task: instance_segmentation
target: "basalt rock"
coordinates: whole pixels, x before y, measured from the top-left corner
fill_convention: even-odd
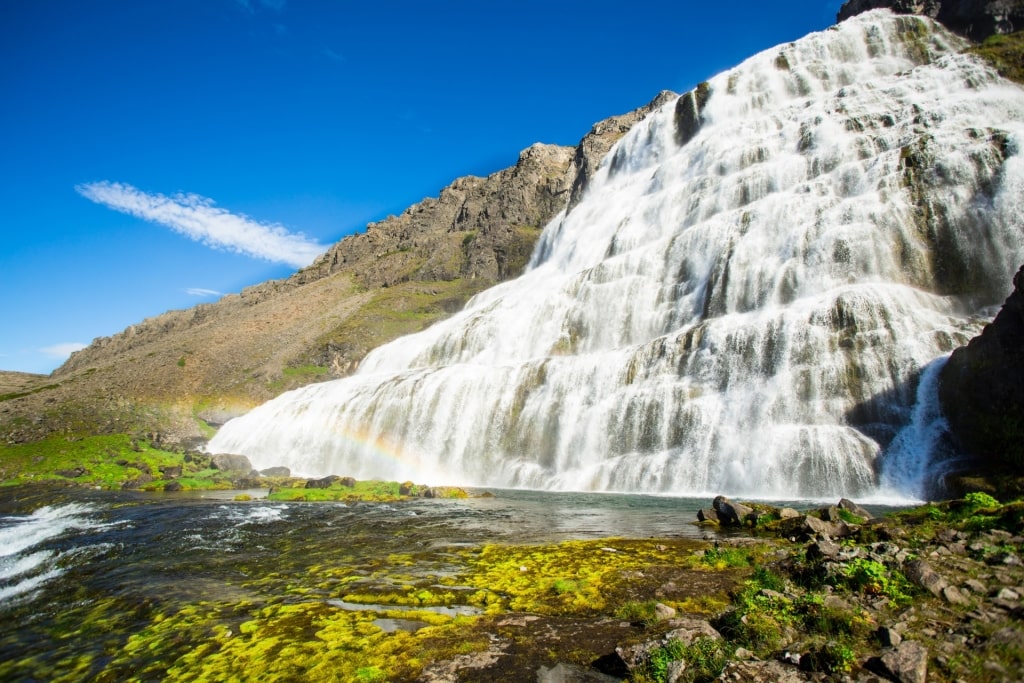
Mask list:
[[[718,517],[720,523],[727,526],[742,526],[747,516],[753,513],[753,509],[745,505],[733,502],[724,496],[717,496],[713,501],[713,507]]]
[[[993,321],[966,346],[955,350],[941,372],[939,394],[942,407],[953,435],[962,447],[982,468],[999,469],[1021,472],[1024,468],[1024,354],[1024,266],[1013,279],[1014,289]]]

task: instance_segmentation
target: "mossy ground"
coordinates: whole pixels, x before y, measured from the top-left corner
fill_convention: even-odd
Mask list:
[[[1024,85],[1024,30],[1008,35],[993,35],[986,39],[981,45],[970,48],[968,52],[978,55],[990,63],[1003,77]]]
[[[9,486],[31,483],[48,483],[95,487],[107,489],[120,489],[124,483],[144,475],[153,477],[150,487],[154,490],[161,489],[166,480],[162,477],[161,468],[181,467],[184,473],[191,469],[183,454],[152,447],[148,443],[125,434],[78,437],[52,437],[30,444],[0,445],[0,486]],[[215,472],[194,469],[189,477],[177,480],[186,488],[230,488],[229,482],[215,480]]]

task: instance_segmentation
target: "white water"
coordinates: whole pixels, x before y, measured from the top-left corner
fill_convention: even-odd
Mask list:
[[[897,460],[886,459],[887,481],[878,480],[883,450],[912,418],[921,370],[981,330],[970,311],[1001,302],[1024,255],[1024,167],[1018,154],[1024,135],[1024,92],[958,51],[963,43],[924,19],[873,12],[754,57],[713,79],[701,131],[684,146],[676,143],[673,103],[652,114],[612,148],[581,204],[548,224],[526,275],[478,295],[455,317],[373,351],[353,377],[292,391],[223,426],[208,450],[248,454],[257,468],[284,465],[296,472],[511,487],[796,497],[870,495],[894,486],[901,495],[920,496],[931,470],[929,449],[907,447],[904,430]]]
[[[81,548],[72,550],[40,549],[53,541],[106,526],[91,515],[96,510],[89,505],[77,504],[41,507],[31,515],[0,517],[0,608],[12,602],[30,596],[43,585],[64,573],[66,566],[82,556]]]

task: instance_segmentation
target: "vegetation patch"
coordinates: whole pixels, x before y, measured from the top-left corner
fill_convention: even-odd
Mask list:
[[[1008,35],[993,35],[989,37],[980,45],[969,48],[967,52],[979,56],[993,66],[1001,76],[1018,83],[1024,84],[1024,32],[1019,31]]]

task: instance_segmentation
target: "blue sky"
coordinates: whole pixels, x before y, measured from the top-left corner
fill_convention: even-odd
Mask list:
[[[285,277],[335,241],[430,195],[463,174],[485,175],[515,163],[519,151],[535,142],[575,144],[596,121],[643,105],[664,88],[680,92],[761,50],[832,25],[841,0],[794,0],[787,3],[569,0],[362,2],[315,0],[3,0],[0,4],[0,292],[0,369],[49,373],[74,349],[166,310],[194,306],[267,279]]]

